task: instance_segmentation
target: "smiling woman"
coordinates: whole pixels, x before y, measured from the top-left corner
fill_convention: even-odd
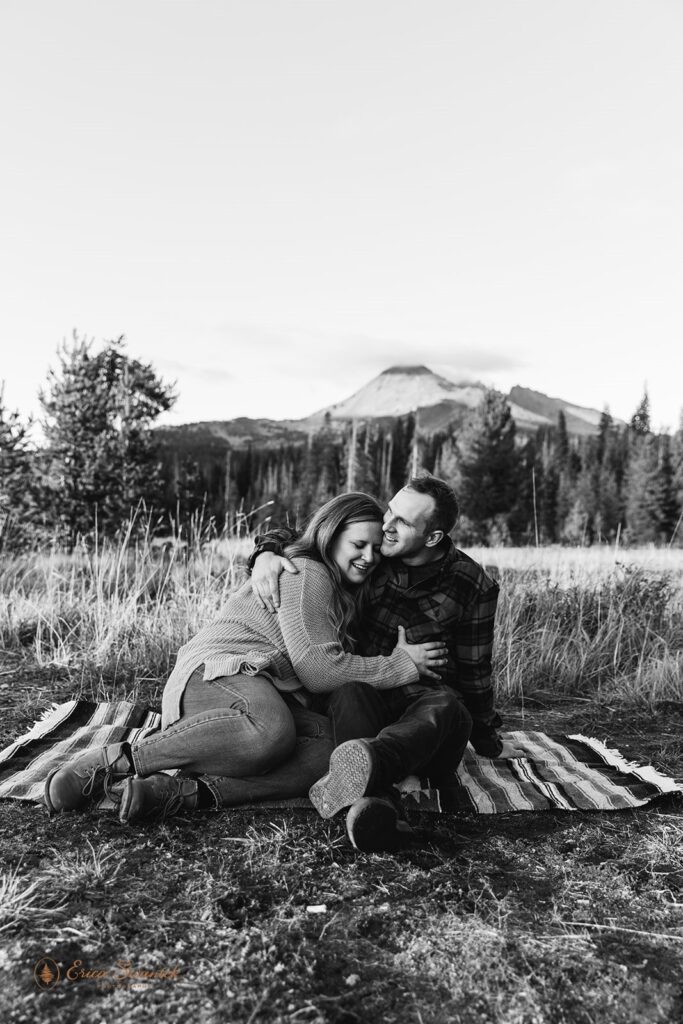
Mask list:
[[[350,492],[330,501],[315,513],[301,538],[287,549],[288,557],[302,556],[322,560],[326,566],[334,584],[333,600],[330,609],[330,616],[339,633],[340,641],[352,650],[356,647],[350,623],[356,618],[365,598],[365,590],[353,590],[368,578],[372,569],[378,564],[382,538],[383,509],[374,499],[361,492]]]
[[[348,525],[339,536],[332,550],[332,557],[339,567],[343,577],[350,584],[362,583],[379,561],[382,541],[382,533],[381,524],[374,522],[359,522]]]

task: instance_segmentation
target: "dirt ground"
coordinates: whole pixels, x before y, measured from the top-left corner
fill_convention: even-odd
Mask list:
[[[388,1022],[489,1024],[634,1024],[683,1020],[683,800],[672,796],[642,810],[605,814],[423,815],[419,823],[421,842],[397,855],[360,855],[350,847],[341,821],[325,822],[310,812],[235,810],[218,815],[185,816],[160,825],[123,829],[113,815],[47,817],[42,807],[8,800],[0,803],[0,849],[6,877],[39,880],[42,897],[0,918],[3,1020],[18,1021],[134,1021],[144,1014],[149,1021],[309,1022],[350,1024],[374,1018]],[[506,729],[526,728],[595,736],[641,764],[647,763],[683,782],[683,704],[636,709],[539,692],[502,708]],[[0,747],[28,728],[46,705],[98,691],[57,669],[32,667],[27,657],[9,652],[0,656]],[[86,977],[50,992],[38,991],[31,970],[43,955],[64,966],[78,961],[107,970],[122,960],[158,972],[169,966],[179,974],[106,987]],[[140,698],[158,704],[160,685],[150,684]]]

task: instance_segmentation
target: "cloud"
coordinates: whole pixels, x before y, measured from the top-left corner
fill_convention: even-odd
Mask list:
[[[225,357],[225,343],[231,345],[231,358],[252,366],[262,359],[264,371],[282,370],[295,374],[303,380],[335,375],[346,380],[375,375],[394,365],[426,365],[446,375],[459,377],[521,370],[529,364],[524,358],[507,350],[472,344],[455,345],[451,339],[438,338],[427,341],[405,337],[382,337],[360,332],[347,332],[298,326],[275,328],[263,325],[233,323],[221,325],[217,330],[222,361]],[[235,364],[233,378],[241,375]]]
[[[440,355],[440,364],[473,372],[496,373],[524,369],[529,363],[524,359],[506,352],[483,348],[471,349],[454,349],[446,353],[442,351]]]

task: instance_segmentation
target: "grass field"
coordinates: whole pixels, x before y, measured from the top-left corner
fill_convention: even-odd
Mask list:
[[[122,828],[111,814],[66,815],[50,820],[40,806],[3,801],[0,817],[0,968],[0,1014],[5,1021],[128,1021],[325,1022],[463,1022],[467,1024],[632,1024],[683,1019],[683,803],[673,796],[648,809],[612,814],[552,813],[420,818],[420,843],[396,855],[357,855],[346,839],[342,821],[325,822],[309,811],[241,810],[177,818],[162,824]],[[488,550],[471,553],[497,569],[502,583],[494,670],[505,727],[594,734],[625,755],[683,780],[683,553],[548,549]],[[59,554],[6,563],[0,573],[0,745],[27,728],[44,707],[78,693],[102,698],[126,696],[157,704],[177,646],[214,615],[241,575],[246,543],[159,556],[143,543],[133,555],[117,547],[69,558]],[[76,976],[43,993],[33,979],[34,965],[46,955]]]

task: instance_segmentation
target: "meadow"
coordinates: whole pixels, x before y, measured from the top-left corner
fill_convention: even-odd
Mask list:
[[[648,808],[628,812],[423,816],[416,822],[420,841],[396,855],[362,855],[350,848],[341,820],[324,821],[306,810],[242,809],[125,828],[105,813],[47,819],[43,807],[4,801],[0,818],[1,1018],[14,1021],[203,1021],[344,1024],[369,1020],[489,1024],[623,1024],[680,1020],[683,1015],[683,801],[671,796]],[[504,727],[597,735],[626,756],[683,780],[683,550],[487,548],[469,553],[495,571],[501,584],[494,669]],[[0,746],[27,729],[44,708],[79,694],[97,699],[124,698],[157,705],[178,646],[214,616],[243,575],[250,538],[158,551],[147,538],[129,536],[96,550],[6,558],[0,571]],[[42,955],[100,977],[75,976],[50,992],[40,992],[31,972]]]

